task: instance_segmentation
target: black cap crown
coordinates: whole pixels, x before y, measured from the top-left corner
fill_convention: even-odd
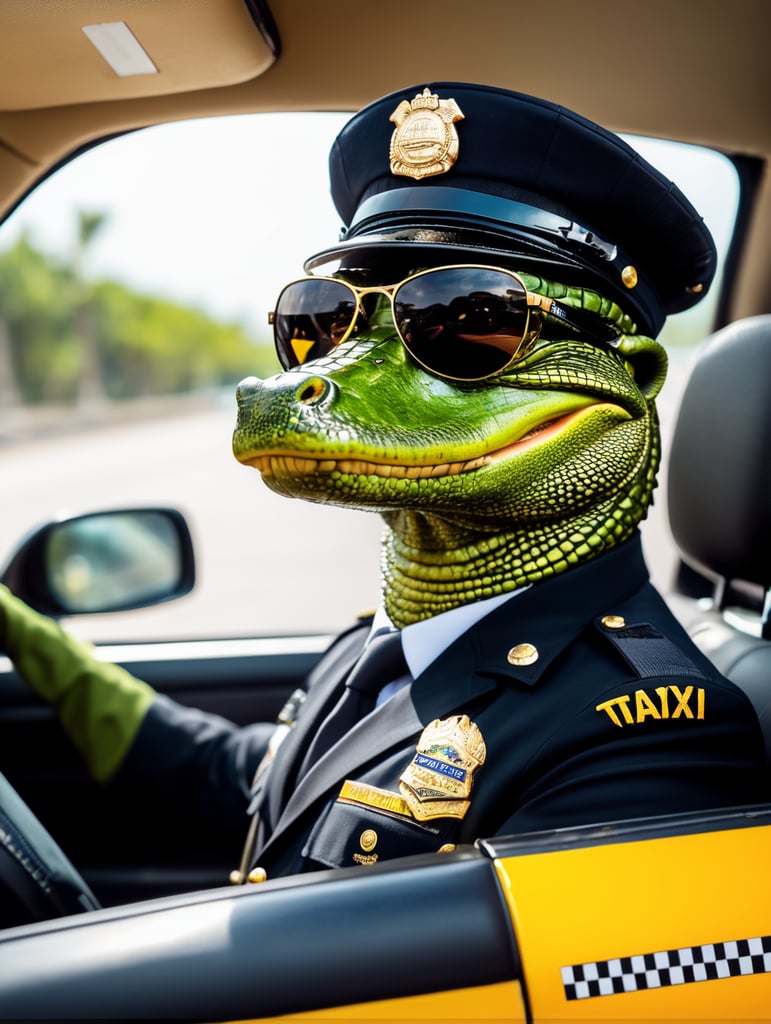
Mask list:
[[[594,289],[614,300],[637,321],[640,330],[656,335],[667,315],[691,307],[706,293],[715,272],[716,256],[713,239],[696,211],[678,188],[618,136],[562,106],[521,94],[487,86],[457,83],[432,83],[404,89],[374,102],[355,115],[340,132],[330,154],[331,195],[346,226],[339,244],[307,260],[306,270],[341,257],[348,266],[418,246],[447,263],[461,258],[488,263],[490,258],[561,281]]]

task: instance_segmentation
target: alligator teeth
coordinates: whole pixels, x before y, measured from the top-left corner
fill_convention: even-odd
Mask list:
[[[474,471],[526,450],[538,435],[547,432],[547,437],[534,443],[539,445],[550,436],[555,435],[587,413],[609,408],[629,418],[629,414],[625,413],[616,406],[601,404],[584,407],[562,416],[553,417],[533,427],[517,440],[501,447],[494,452],[464,461],[422,466],[370,461],[357,458],[316,458],[298,453],[246,456],[239,456],[240,460],[266,474],[273,475],[294,476],[339,473],[348,476],[377,476],[383,478],[413,480],[446,477]]]
[[[461,472],[479,468],[489,465],[493,460],[488,454],[468,461],[462,465]]]
[[[395,464],[382,464],[356,459],[324,459],[320,460],[308,457],[292,455],[262,455],[242,460],[264,474],[279,475],[305,475],[317,473],[329,474],[335,472],[347,475],[378,476],[386,478],[409,479],[424,479],[456,475],[488,465],[492,461],[491,457],[486,455],[462,462],[423,466],[410,466]]]
[[[299,474],[314,472],[318,464],[318,460],[309,458],[291,457],[287,457],[284,461],[287,469],[291,472]]]

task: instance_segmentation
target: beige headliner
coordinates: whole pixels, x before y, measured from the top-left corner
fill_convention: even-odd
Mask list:
[[[0,0],[0,217],[51,167],[77,148],[99,137],[161,121],[205,115],[279,109],[354,109],[400,86],[440,80],[480,81],[524,91],[565,104],[612,129],[684,140],[767,159],[771,150],[769,49],[771,4],[766,0],[643,0],[626,5],[615,0],[546,0],[534,5],[515,0],[439,0],[434,4],[392,0],[388,5],[360,0],[272,0],[270,6],[282,46],[277,61],[242,0]],[[769,311],[771,290],[768,226],[771,221],[771,186],[766,178],[762,187],[731,313],[736,316]],[[125,20],[159,69],[158,75],[118,79],[82,33],[83,25]]]

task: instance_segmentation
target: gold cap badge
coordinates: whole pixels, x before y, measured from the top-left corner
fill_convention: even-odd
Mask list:
[[[416,748],[416,755],[400,777],[400,791],[415,818],[421,821],[442,817],[463,818],[468,810],[474,772],[485,762],[486,747],[480,730],[465,714],[444,720],[434,720],[424,729]]]
[[[396,126],[392,135],[390,146],[390,169],[393,174],[407,176],[417,179],[447,172],[457,160],[459,151],[459,138],[453,123],[464,117],[454,99],[441,100],[426,87],[422,94],[418,94],[411,102],[402,101],[390,117]]]

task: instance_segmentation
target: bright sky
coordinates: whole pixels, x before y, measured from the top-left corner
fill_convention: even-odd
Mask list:
[[[41,185],[0,230],[0,249],[7,247],[26,229],[34,243],[49,251],[65,253],[72,249],[77,209],[109,213],[109,223],[94,242],[86,269],[92,277],[115,277],[146,293],[165,296],[197,306],[226,319],[241,320],[267,337],[266,318],[283,283],[302,274],[302,259],[336,241],[341,223],[328,194],[327,157],[332,140],[349,115],[335,114],[291,115],[271,114],[182,123],[134,133],[97,147]],[[734,221],[737,198],[735,176],[726,161],[714,154],[690,148],[687,160],[679,147],[630,139],[646,156],[681,187],[708,222],[719,245],[724,246]]]

